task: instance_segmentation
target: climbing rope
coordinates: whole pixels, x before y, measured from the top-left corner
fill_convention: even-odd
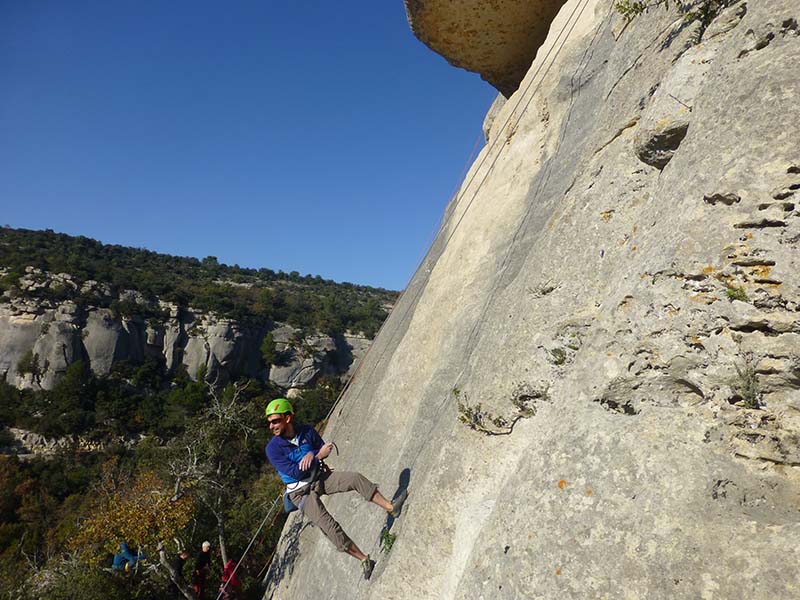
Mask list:
[[[447,245],[458,230],[477,196],[502,153],[505,143],[501,132],[515,128],[524,116],[541,85],[588,4],[590,0],[583,0],[576,4],[558,34],[555,41],[548,49],[544,57],[523,90],[518,96],[516,103],[503,122],[498,133],[483,154],[481,159],[467,182],[463,184],[461,194],[454,197],[455,203],[460,203],[467,193],[484,165],[502,139],[502,144],[475,188],[470,199],[444,242],[443,247]],[[399,325],[404,322],[415,303],[424,289],[425,285],[419,285],[413,298],[409,301],[394,333],[384,346],[380,355],[373,365],[370,376],[380,363],[387,349],[391,347],[395,337],[400,329]],[[507,266],[508,259],[524,223],[527,222],[533,202],[529,202],[525,217],[518,227],[505,255],[501,268],[503,272]],[[373,346],[370,346],[354,375],[346,385],[329,412],[326,421],[331,415],[367,360]],[[424,258],[418,264],[409,282],[398,299],[397,306],[401,304],[415,275],[420,271],[424,262]],[[481,312],[481,318],[484,314],[496,291],[494,285]],[[470,340],[482,320],[480,318],[475,321],[470,336]],[[525,104],[511,127],[512,119],[524,100]],[[348,403],[352,407],[360,397],[363,386],[358,391],[353,401]],[[538,197],[542,186],[539,185],[534,197]],[[463,369],[455,381],[456,386],[463,373]],[[378,334],[382,331],[388,320],[382,324]]]
[[[474,341],[480,326],[484,321],[485,315],[497,292],[499,282],[502,278],[508,266],[509,259],[521,232],[524,228],[530,216],[532,208],[538,200],[545,183],[549,178],[552,161],[548,161],[529,202],[523,218],[518,225],[505,253],[502,263],[478,318],[474,320],[465,348],[475,348]],[[558,44],[557,50],[525,105],[516,122],[515,127],[529,107],[532,100],[538,90],[588,4],[589,0],[584,0],[576,5],[556,38],[557,43],[568,27],[567,35]],[[547,60],[556,44],[555,42],[548,51],[545,57],[512,111],[516,111]],[[457,388],[466,370],[466,362],[454,380],[453,388]],[[419,438],[425,440],[429,439],[437,423],[435,419],[431,419],[429,430],[426,435]],[[471,199],[470,204],[477,194],[497,159],[496,157]],[[439,410],[443,409],[450,397],[449,391],[444,394]],[[421,453],[417,452],[411,465],[415,464]],[[574,21],[571,20],[580,6],[580,10]],[[506,119],[502,131],[510,120]],[[497,141],[501,137],[498,133]],[[571,103],[573,98],[571,93]]]

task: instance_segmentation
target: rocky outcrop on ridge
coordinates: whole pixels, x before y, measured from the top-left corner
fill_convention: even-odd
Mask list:
[[[489,129],[489,142],[475,162],[423,264],[381,332],[325,432],[342,453],[330,459],[332,468],[363,471],[388,494],[407,484],[411,492],[402,517],[391,525],[396,538],[389,555],[380,554],[380,533],[387,520],[378,509],[343,494],[325,501],[353,539],[379,561],[370,583],[361,582],[357,564],[296,517],[290,518],[269,573],[267,598],[494,598],[797,598],[800,587],[800,343],[800,79],[800,7],[793,0],[695,1],[701,19],[657,5],[627,24],[608,1],[569,0],[552,23],[549,36],[516,93],[499,110]],[[522,405],[529,411],[511,430],[491,424],[492,416],[511,420]]]
[[[441,55],[452,65],[476,72],[508,98],[517,89],[539,48],[545,40],[551,21],[565,0],[497,0],[490,2],[483,0],[464,0],[457,2],[445,0],[404,0],[410,28],[422,42]]]
[[[132,438],[126,438],[119,436],[112,439],[95,440],[82,436],[74,436],[54,438],[18,428],[11,428],[2,431],[7,432],[8,443],[0,445],[0,454],[12,454],[23,460],[31,457],[50,456],[64,451],[97,452],[105,450],[109,445],[114,444],[129,447],[133,446],[144,437]]]
[[[119,300],[141,306],[143,314],[156,312],[160,317],[126,316],[100,306],[79,306],[72,301],[54,302],[29,298],[23,295],[15,297],[6,296],[0,307],[0,377],[20,388],[51,389],[69,366],[78,360],[85,360],[96,375],[108,375],[115,363],[126,360],[138,365],[147,356],[162,356],[168,372],[184,366],[191,378],[196,378],[202,368],[208,380],[223,383],[234,377],[242,375],[271,381],[292,394],[311,384],[322,375],[345,375],[366,352],[370,342],[358,336],[334,337],[319,335],[302,338],[300,330],[277,323],[273,332],[282,362],[266,369],[262,362],[260,346],[268,331],[267,327],[246,326],[233,320],[163,302],[154,307],[135,290],[125,290],[119,294]],[[103,298],[110,294],[108,287],[93,281],[79,282],[68,274],[52,274],[30,267],[19,283],[23,293],[54,286],[73,285]]]

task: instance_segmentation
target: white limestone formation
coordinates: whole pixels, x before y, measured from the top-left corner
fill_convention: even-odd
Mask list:
[[[569,0],[553,21],[548,37],[515,94],[498,110],[489,129],[489,143],[477,158],[423,264],[375,342],[356,380],[334,414],[325,434],[342,452],[328,461],[334,469],[362,471],[390,495],[401,483],[411,490],[403,515],[391,528],[397,536],[389,556],[380,554],[379,536],[387,518],[378,510],[343,494],[325,501],[349,535],[379,563],[370,582],[362,582],[356,561],[335,551],[318,530],[291,516],[268,576],[267,598],[405,599],[636,598],[796,598],[800,592],[800,397],[800,121],[800,7],[794,0],[694,1],[711,22],[690,21],[693,12],[655,6],[626,25],[609,1]],[[536,413],[508,430],[490,423],[491,415],[512,419],[521,404]],[[452,2],[457,14],[470,3]]]

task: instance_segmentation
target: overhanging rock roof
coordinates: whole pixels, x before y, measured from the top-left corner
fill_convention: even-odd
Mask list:
[[[451,64],[477,73],[507,97],[517,89],[547,35],[550,24],[565,0],[405,0],[406,13],[413,33],[430,48],[441,55]]]

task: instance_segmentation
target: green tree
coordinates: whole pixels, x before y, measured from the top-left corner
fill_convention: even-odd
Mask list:
[[[265,366],[269,367],[270,365],[279,364],[279,353],[276,348],[273,333],[267,333],[262,341],[260,348],[261,353]]]
[[[79,360],[70,365],[52,390],[46,394],[46,411],[42,418],[41,431],[47,435],[59,436],[83,432],[94,425],[94,402],[96,394],[96,380],[87,365],[83,361]]]

